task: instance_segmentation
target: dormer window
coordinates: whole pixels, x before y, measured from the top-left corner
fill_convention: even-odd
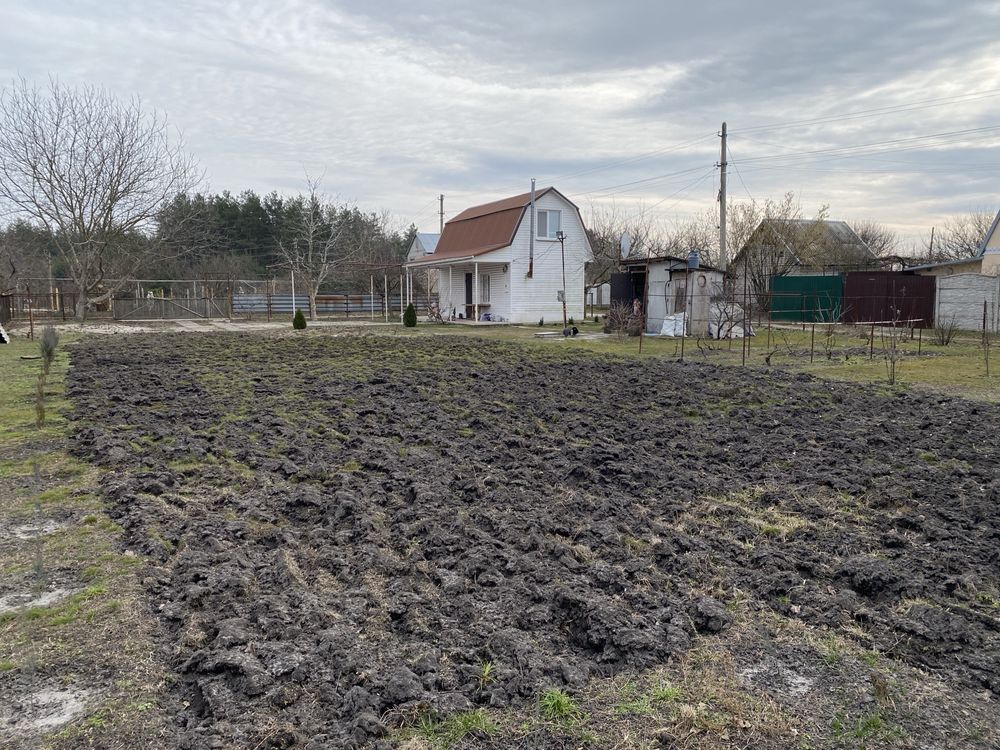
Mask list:
[[[537,218],[537,237],[545,239],[557,239],[557,232],[561,229],[560,216],[561,212],[558,210],[539,210],[536,212]]]

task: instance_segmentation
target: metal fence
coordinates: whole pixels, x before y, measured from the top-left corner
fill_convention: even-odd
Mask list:
[[[873,321],[914,320],[921,321],[918,327],[928,328],[933,326],[934,320],[936,281],[935,277],[885,271],[853,272],[845,274],[843,300],[843,323],[865,323]]]
[[[115,298],[112,304],[112,315],[115,320],[176,320],[230,317],[228,298]]]
[[[316,296],[316,313],[321,316],[343,316],[349,318],[353,315],[384,316],[386,312],[386,300],[382,295],[358,294],[325,294]],[[235,295],[232,299],[232,307],[233,315],[259,316],[290,315],[294,312],[291,294],[277,294],[257,293]],[[398,314],[405,299],[396,294],[388,298],[388,314]],[[419,299],[412,300],[418,314],[426,314],[428,307],[428,299],[422,294]],[[309,299],[304,295],[296,295],[294,307],[309,312]],[[431,294],[430,303],[437,304],[437,294]]]
[[[174,320],[220,318],[264,318],[269,320],[273,316],[291,316],[296,308],[308,313],[310,300],[304,295],[296,295],[293,303],[292,294],[248,293],[217,297],[181,297],[177,298],[151,297],[140,298],[130,297],[115,298],[112,303],[112,315],[115,320]],[[317,296],[316,305],[318,317],[343,317],[362,316],[376,319],[388,316],[391,320],[401,314],[405,299],[397,295],[388,297],[359,294],[327,294]],[[428,299],[423,296],[412,301],[419,315],[428,313]],[[430,295],[430,304],[437,304],[437,294]]]
[[[76,293],[62,293],[57,290],[52,292],[32,292],[8,294],[0,297],[0,322],[5,325],[23,322],[30,323],[34,321],[68,320],[74,316],[77,297]]]

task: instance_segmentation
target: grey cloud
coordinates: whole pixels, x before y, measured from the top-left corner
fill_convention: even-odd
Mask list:
[[[440,191],[449,194],[451,208],[523,189],[531,175],[544,180],[569,174],[558,185],[587,202],[610,186],[678,172],[686,173],[615,190],[611,199],[671,207],[664,220],[712,207],[714,175],[677,199],[667,197],[712,170],[719,142],[711,136],[724,118],[730,123],[735,161],[749,160],[741,176],[754,197],[776,196],[788,189],[801,190],[810,208],[829,201],[834,214],[869,216],[912,229],[943,213],[996,201],[997,139],[947,148],[850,159],[810,158],[751,160],[762,156],[996,124],[1000,97],[883,117],[813,124],[773,132],[745,131],[750,127],[825,116],[1000,86],[1000,46],[995,40],[997,4],[913,2],[700,2],[509,2],[256,0],[237,3],[44,2],[0,8],[0,75],[42,79],[52,72],[69,82],[107,85],[120,94],[137,93],[169,114],[207,169],[214,188],[291,190],[300,187],[304,170],[326,173],[327,188],[370,208],[387,208],[409,217]],[[699,136],[707,138],[688,148],[636,157]]]

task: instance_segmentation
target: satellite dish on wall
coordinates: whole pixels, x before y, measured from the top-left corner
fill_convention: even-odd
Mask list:
[[[628,257],[631,247],[631,240],[628,233],[623,233],[620,238],[620,244],[621,256],[623,259]]]

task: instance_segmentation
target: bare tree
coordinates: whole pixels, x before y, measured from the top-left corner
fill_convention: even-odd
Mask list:
[[[347,242],[352,223],[352,208],[339,208],[331,201],[323,197],[320,191],[320,180],[307,177],[307,193],[290,199],[286,224],[279,239],[279,253],[284,263],[295,275],[296,281],[302,284],[308,297],[310,319],[317,320],[316,298],[320,289],[334,271],[356,257],[371,252],[365,237],[351,237],[352,242]]]
[[[6,232],[0,235],[0,294],[5,294],[14,291],[18,274],[18,270],[15,260],[15,249],[13,241]]]
[[[995,214],[982,210],[976,210],[952,217],[934,232],[934,241],[932,247],[929,236],[923,243],[929,258],[933,260],[957,260],[976,256],[980,246],[993,222]]]
[[[757,304],[769,309],[771,278],[786,274],[804,259],[822,251],[821,245],[825,236],[825,223],[828,207],[822,206],[813,219],[802,220],[802,210],[793,193],[787,192],[779,202],[769,199],[761,206],[754,204],[747,205],[738,219],[740,232],[746,232],[753,221],[758,220],[756,227],[748,231],[747,237],[733,263],[733,272],[738,278],[736,284],[737,291],[746,284]]]
[[[615,205],[599,208],[591,205],[587,230],[593,252],[593,260],[587,267],[587,285],[595,286],[609,281],[611,274],[619,269],[621,261],[621,245],[623,234],[628,236],[629,257],[661,256],[668,253],[669,247],[664,233],[648,212],[640,208],[636,213],[627,213]]]
[[[680,257],[686,257],[689,252],[698,251],[701,264],[712,266],[717,264],[719,257],[719,228],[717,212],[709,209],[686,221],[676,222],[665,232],[664,242],[670,254]]]
[[[0,94],[0,199],[17,215],[47,228],[79,293],[75,317],[84,319],[88,305],[107,300],[133,277],[136,270],[163,247],[153,228],[154,218],[161,207],[178,193],[192,189],[201,178],[195,163],[184,153],[180,140],[171,137],[165,116],[147,111],[137,97],[123,102],[99,87],[69,88],[52,79],[45,90],[20,79]]]
[[[862,219],[850,222],[850,227],[865,244],[874,256],[879,258],[897,254],[900,246],[900,241],[898,235],[883,224],[873,220]]]

